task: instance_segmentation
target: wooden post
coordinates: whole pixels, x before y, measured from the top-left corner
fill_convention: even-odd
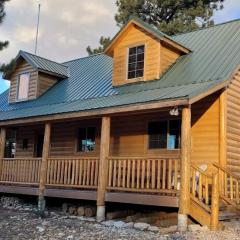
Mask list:
[[[182,116],[181,137],[181,164],[180,170],[181,178],[180,199],[179,204],[178,223],[178,227],[179,231],[186,231],[187,229],[187,216],[189,212],[190,196],[190,168],[191,146],[191,111],[190,107],[184,107],[182,111]]]
[[[214,174],[213,177],[212,192],[212,196],[211,213],[211,218],[210,229],[214,231],[218,229],[219,215],[219,176],[218,174]]]
[[[226,165],[226,160],[227,156],[226,149],[226,142],[227,138],[226,133],[226,115],[227,117],[226,103],[227,93],[225,89],[221,94],[220,96],[219,103],[220,124],[219,139],[219,162],[220,166],[225,167]]]
[[[41,166],[40,175],[39,194],[38,206],[39,214],[42,215],[44,214],[45,206],[45,202],[44,195],[46,178],[47,166],[47,159],[49,155],[50,144],[51,130],[51,125],[50,123],[46,123],[45,126],[44,139],[42,155],[42,159]]]
[[[105,219],[105,193],[107,184],[108,170],[108,160],[110,145],[110,117],[106,116],[102,118],[101,137],[100,152],[99,175],[98,185],[97,204],[97,220],[101,221]]]
[[[5,151],[6,135],[6,130],[5,128],[1,128],[0,143],[0,178],[1,180],[2,172],[3,159],[4,157]]]

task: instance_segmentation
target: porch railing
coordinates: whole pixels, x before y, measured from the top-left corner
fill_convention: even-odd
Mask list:
[[[133,157],[109,157],[108,173],[108,190],[114,190],[136,192],[166,193],[172,194],[176,194],[179,190],[180,178],[180,159],[164,158],[155,158]]]
[[[67,157],[68,158],[49,158],[47,161],[47,175],[46,184],[50,186],[74,187],[79,188],[92,188],[96,190],[98,183],[99,159],[94,157],[90,158],[91,157],[83,158],[74,158],[76,157],[71,158]]]
[[[30,184],[30,185],[39,183],[40,178],[41,158],[4,158],[2,162],[2,169],[0,178],[0,182],[3,183],[19,183]]]

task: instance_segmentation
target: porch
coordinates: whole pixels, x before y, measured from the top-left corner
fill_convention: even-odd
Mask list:
[[[105,195],[106,201],[113,202],[138,203],[139,204],[174,207],[178,207],[178,201],[180,186],[180,158],[163,158],[125,157],[110,157],[108,159],[108,175],[106,191]],[[95,157],[64,157],[60,158],[47,158],[46,178],[44,196],[85,199],[92,200],[97,200],[98,183],[99,175],[99,163],[100,159]],[[24,194],[37,195],[40,182],[41,167],[42,163],[42,158],[4,158],[2,162],[2,172],[0,180],[0,191],[4,192]]]

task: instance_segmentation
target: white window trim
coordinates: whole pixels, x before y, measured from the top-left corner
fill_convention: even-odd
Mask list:
[[[29,93],[30,78],[31,76],[30,72],[24,72],[20,73],[17,77],[17,87],[16,98],[16,102],[18,102],[25,101],[29,99],[29,97],[25,98],[23,98],[19,99],[19,86],[20,76],[26,74],[28,74],[29,78],[28,84],[27,87],[27,92]]]
[[[145,65],[146,49],[146,45],[145,43],[141,43],[139,44],[130,46],[127,48],[127,52],[126,67],[126,80],[129,82],[134,82],[139,80],[143,80],[144,79],[145,71]],[[141,47],[139,46],[144,46],[144,64],[143,75],[142,77],[134,78],[130,78],[129,80],[128,76],[128,72],[129,58],[129,52],[130,48]]]

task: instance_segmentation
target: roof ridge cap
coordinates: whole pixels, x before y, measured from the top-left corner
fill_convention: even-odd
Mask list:
[[[21,52],[24,53],[37,57],[51,62],[54,63],[61,65],[64,67],[68,68],[68,66],[67,66],[62,63],[60,63],[50,59],[37,55],[23,50],[20,50],[20,54]]]
[[[100,55],[106,55],[107,57],[107,55],[103,53],[105,52],[100,52],[102,53],[98,53],[87,56],[77,58],[63,62],[63,64],[66,63],[72,62],[78,60],[88,58],[94,57]]]

